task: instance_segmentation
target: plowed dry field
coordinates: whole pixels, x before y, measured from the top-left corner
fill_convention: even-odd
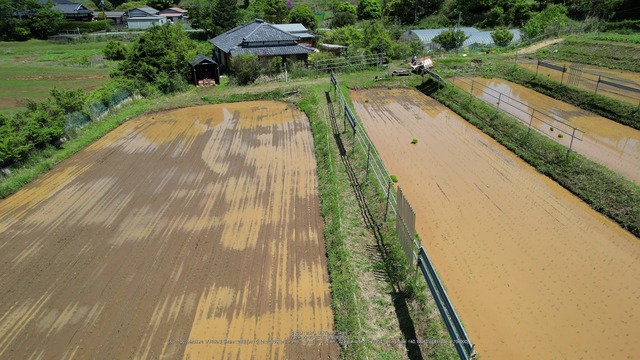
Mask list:
[[[570,134],[572,129],[556,121],[559,120],[579,129],[585,133],[577,135],[583,140],[573,142],[572,149],[596,162],[601,164],[635,182],[640,184],[640,131],[539,93],[520,85],[499,78],[489,79],[473,77],[475,83],[473,94],[485,101],[495,106],[499,97],[501,98],[500,108],[527,123],[531,120],[532,107],[536,109],[535,116],[548,124],[534,118],[532,126],[541,132],[568,148],[572,142],[570,136],[558,137],[559,129],[563,129]],[[455,84],[466,91],[470,90],[471,79],[464,79],[464,83],[456,80]],[[499,96],[499,92],[511,98]]]
[[[315,336],[332,333],[333,322],[317,189],[316,166],[309,124],[303,113],[282,102],[251,102],[196,107],[151,115],[129,121],[12,196],[0,202],[0,358],[26,359],[77,358],[324,358],[337,356],[338,346],[325,341],[315,345],[295,344],[291,337],[301,332]]]
[[[357,113],[391,173],[397,176],[400,185],[416,212],[417,231],[482,359],[634,359],[640,351],[636,336],[640,331],[640,241],[532,168],[484,134],[434,100],[412,89],[351,91]],[[419,140],[415,146],[410,143],[414,138]]]

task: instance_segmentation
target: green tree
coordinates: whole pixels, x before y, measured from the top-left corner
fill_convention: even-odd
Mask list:
[[[338,12],[347,12],[351,13],[355,16],[357,16],[357,9],[355,6],[348,2],[344,2],[337,6],[335,11]]]
[[[357,22],[357,16],[354,14],[348,11],[341,11],[343,12],[339,12],[335,13],[332,19],[331,26],[333,28],[337,28],[346,26],[353,25]]]
[[[460,47],[461,47],[465,40],[466,40],[471,36],[467,36],[463,31],[452,30],[448,30],[441,33],[433,38],[432,41],[438,43],[441,47],[447,51]]]
[[[214,34],[216,36],[234,28],[238,25],[240,17],[240,13],[238,5],[236,0],[218,0],[213,8],[214,30]]]
[[[391,38],[389,34],[386,30],[384,24],[380,21],[370,21],[365,24],[362,38],[364,47],[371,53],[390,53],[392,45]]]
[[[169,8],[175,2],[172,0],[147,0],[147,6],[157,9],[157,10],[161,10]]]
[[[214,8],[215,4],[214,0],[195,0],[190,3],[189,12],[189,19],[192,27],[198,29],[204,30],[207,36],[211,37],[215,36],[218,29],[214,21]]]
[[[301,23],[307,28],[313,31],[317,28],[317,20],[314,13],[310,7],[305,4],[301,4],[303,5],[298,5],[292,8],[289,14],[289,23]]]
[[[514,36],[513,33],[509,32],[507,28],[503,27],[500,27],[491,32],[491,36],[495,44],[500,47],[504,47],[509,45]]]
[[[283,23],[287,20],[289,10],[283,0],[259,0],[255,2],[257,2],[262,10],[264,15],[264,20],[268,22],[274,24],[278,24]]]
[[[482,27],[488,27],[490,28],[498,26],[503,26],[507,20],[505,13],[502,7],[496,6],[491,9],[486,15],[484,20],[480,23]]]
[[[376,0],[358,0],[357,11],[358,19],[365,20],[380,19],[382,15],[382,9],[380,3]]]
[[[522,28],[525,38],[532,39],[540,36],[551,30],[567,26],[571,22],[567,15],[567,8],[562,5],[550,4],[542,12],[536,13],[528,20]]]
[[[48,34],[55,31],[60,29],[64,21],[64,16],[62,12],[44,8],[37,11],[30,21],[31,33],[42,39],[46,39]]]
[[[363,36],[361,32],[354,25],[350,25],[339,28],[333,29],[324,34],[323,38],[323,42],[341,45],[349,47],[358,44],[360,44]]]
[[[134,42],[125,59],[120,63],[111,76],[122,79],[123,83],[128,83],[133,89],[138,90],[146,84],[157,86],[159,90],[165,93],[170,93],[183,89],[190,74],[190,69],[188,61],[196,55],[195,50],[196,46],[181,26],[167,25],[153,27],[149,29]]]

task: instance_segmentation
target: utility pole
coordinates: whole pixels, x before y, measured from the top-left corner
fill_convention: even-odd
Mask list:
[[[460,39],[460,28],[461,16],[461,12],[459,12],[458,23],[457,23],[456,42],[456,55],[459,51],[460,43],[459,45]]]
[[[102,14],[104,18],[105,24],[105,34],[107,31],[107,19],[106,14],[104,8],[105,5],[104,0],[101,0],[102,12]]]

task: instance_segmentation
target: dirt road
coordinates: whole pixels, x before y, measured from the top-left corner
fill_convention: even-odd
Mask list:
[[[635,237],[592,209],[437,102],[413,89],[351,91],[356,110],[391,173],[397,176],[400,185],[416,212],[417,230],[479,354],[482,359],[633,359],[640,353],[640,344],[634,338],[640,331],[640,280],[640,242]],[[417,144],[410,144],[415,137]]]
[[[487,79],[473,76],[474,86],[474,95],[495,106],[499,96],[501,109],[526,123],[531,119],[532,108],[536,109],[535,116],[541,120],[534,120],[533,126],[541,132],[568,148],[571,142],[571,129],[561,124],[558,120],[584,131],[584,135],[577,135],[584,140],[573,142],[572,149],[596,162],[601,164],[635,182],[640,184],[640,131],[544,95],[520,85],[499,78]],[[471,80],[463,77],[462,81],[453,82],[466,91],[470,90]],[[560,129],[564,129],[569,133],[559,138]],[[502,97],[499,92],[511,98]]]
[[[26,359],[31,358],[304,358],[337,357],[338,347],[334,344],[305,345],[289,344],[293,332],[330,333],[334,327],[318,203],[316,168],[309,122],[301,112],[283,102],[251,102],[197,107],[150,115],[129,121],[12,196],[0,202],[0,358]]]

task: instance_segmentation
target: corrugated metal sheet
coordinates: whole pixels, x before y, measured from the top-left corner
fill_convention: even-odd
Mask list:
[[[433,43],[432,39],[436,36],[443,32],[450,30],[449,28],[441,28],[439,29],[410,30],[401,35],[400,39],[406,41],[410,41],[415,39],[419,40],[429,47]],[[489,45],[495,45],[491,36],[491,31],[483,31],[470,27],[462,27],[460,30],[464,32],[468,36],[470,35],[469,39],[465,40],[462,46],[465,47],[476,44]],[[514,36],[512,40],[512,43],[519,41],[521,37],[521,33],[519,29],[513,29],[509,30]]]
[[[299,23],[293,23],[289,24],[272,24],[272,26],[280,30],[291,33],[304,33],[308,32],[308,30],[303,24]]]

